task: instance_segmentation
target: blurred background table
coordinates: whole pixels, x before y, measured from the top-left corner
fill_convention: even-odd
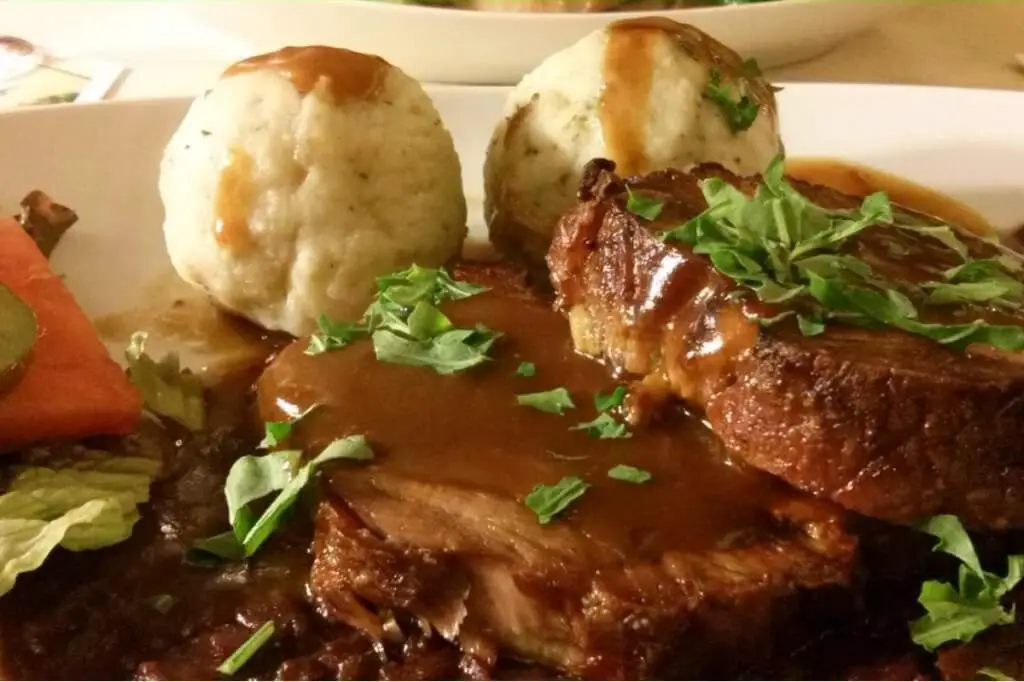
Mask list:
[[[834,81],[904,83],[1018,89],[1024,90],[1024,70],[1014,60],[1016,54],[1024,53],[1024,0],[984,1],[978,0],[832,0],[837,1],[887,1],[906,6],[902,11],[824,56],[813,61],[770,71],[769,77],[777,81]],[[41,2],[37,0],[0,0],[0,32],[24,37],[54,52],[98,56],[112,59],[132,70],[116,90],[117,99],[197,94],[229,63],[246,52],[229,38],[176,13],[175,3],[138,0],[131,2]]]

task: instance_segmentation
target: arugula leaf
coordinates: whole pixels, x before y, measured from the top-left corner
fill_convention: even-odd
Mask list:
[[[570,394],[563,386],[548,391],[517,395],[517,403],[522,406],[528,406],[543,412],[561,415],[567,410],[575,407]]]
[[[524,361],[520,363],[516,371],[516,375],[522,377],[533,377],[537,371],[534,363]]]
[[[201,540],[194,544],[187,558],[199,562],[204,554],[231,560],[251,557],[279,527],[285,514],[293,505],[321,465],[336,460],[368,461],[374,457],[363,436],[349,436],[332,442],[310,461],[299,467],[300,451],[280,451],[257,457],[251,455],[240,458],[232,465],[225,487],[225,491],[232,530]],[[250,508],[250,504],[276,491],[280,492],[259,517],[255,517]]]
[[[613,479],[638,484],[642,484],[651,480],[652,476],[648,471],[628,465],[620,464],[611,468],[606,474]]]
[[[270,449],[276,447],[290,436],[294,426],[321,406],[318,404],[314,403],[301,413],[288,420],[282,421],[270,421],[265,423],[265,433],[264,437],[257,447],[261,449]]]
[[[705,87],[704,96],[718,106],[728,126],[733,133],[741,132],[750,128],[756,119],[759,112],[759,105],[747,94],[734,94],[729,86],[723,85],[721,73],[713,69],[710,73],[709,81]]]
[[[601,412],[593,421],[580,423],[570,428],[570,430],[582,430],[594,437],[601,439],[623,439],[630,438],[632,434],[627,429],[626,425],[615,420],[612,416],[605,412]]]
[[[613,409],[622,405],[626,395],[626,386],[618,386],[608,395],[596,394],[594,398],[594,405],[598,411],[605,412]]]
[[[991,680],[995,680],[999,682],[1016,682],[1015,678],[1012,677],[995,668],[989,667],[984,667],[977,670],[976,674]]]
[[[137,332],[132,335],[125,354],[127,362],[127,375],[143,396],[146,408],[153,413],[172,420],[193,431],[201,431],[205,424],[206,411],[204,399],[204,390],[201,380],[189,370],[181,368],[177,354],[168,354],[159,362],[155,361],[145,353],[145,346],[148,336],[145,332]]]
[[[565,510],[573,502],[584,494],[590,485],[579,478],[574,476],[562,478],[556,485],[537,484],[526,497],[524,501],[525,505],[536,514],[541,525],[546,525]]]
[[[659,216],[664,206],[664,200],[644,194],[635,194],[628,185],[626,186],[627,198],[626,208],[629,212],[648,221],[653,221]]]
[[[951,641],[969,642],[979,633],[995,625],[1009,624],[1015,621],[1014,608],[1006,609],[1000,600],[1018,584],[1024,571],[1024,554],[1008,557],[1007,575],[1003,577],[984,571],[971,541],[959,520],[955,516],[941,515],[928,520],[919,529],[939,539],[934,549],[956,557],[960,560],[958,588],[942,581],[926,581],[922,586],[918,601],[925,608],[926,614],[909,624],[913,642],[931,651]]]
[[[218,666],[217,672],[230,676],[235,675],[273,636],[275,632],[275,626],[273,621],[266,621],[234,652]]]

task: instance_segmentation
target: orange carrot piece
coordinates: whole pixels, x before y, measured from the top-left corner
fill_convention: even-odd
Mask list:
[[[120,367],[110,356],[91,323],[61,279],[52,272],[47,260],[24,230],[13,220],[0,219],[0,280],[34,310],[37,319],[38,335],[28,362],[16,385],[0,395],[0,451],[38,442],[80,438],[109,434],[126,434],[134,428],[141,416],[143,400]]]

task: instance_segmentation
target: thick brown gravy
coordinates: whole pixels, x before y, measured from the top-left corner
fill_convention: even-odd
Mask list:
[[[239,147],[232,147],[221,172],[214,199],[215,222],[213,227],[215,239],[219,245],[233,251],[240,251],[252,245],[248,224],[248,217],[251,212],[256,190],[252,180],[254,161],[246,151]]]
[[[630,439],[602,440],[569,428],[597,416],[592,403],[595,393],[610,393],[615,386],[604,367],[574,353],[565,320],[545,303],[488,293],[448,305],[446,311],[457,325],[470,326],[480,323],[505,334],[492,351],[495,361],[467,372],[442,377],[427,369],[378,362],[368,341],[314,357],[303,354],[307,343],[300,341],[284,350],[260,379],[261,417],[280,420],[289,412],[321,404],[295,431],[300,444],[315,447],[347,434],[366,434],[378,457],[369,467],[344,472],[344,476],[399,477],[422,483],[472,490],[520,502],[536,483],[555,484],[564,476],[579,476],[592,486],[557,524],[566,524],[618,557],[645,557],[671,549],[696,551],[754,537],[772,526],[772,506],[788,494],[769,477],[729,464],[717,441],[696,418],[674,413],[665,423],[636,431]],[[517,405],[516,395],[561,387],[568,388],[577,407],[560,416]],[[607,471],[618,463],[644,468],[654,476],[649,483],[638,485],[609,479]],[[537,374],[530,378],[515,376],[521,361],[535,362]],[[524,519],[536,524],[532,513],[520,506]]]
[[[609,28],[603,66],[604,85],[599,102],[599,114],[606,147],[610,157],[616,161],[620,174],[631,175],[647,171],[646,137],[648,129],[649,103],[653,78],[656,30],[627,30],[620,22]]]
[[[391,68],[390,64],[379,57],[334,47],[320,46],[287,47],[272,53],[255,56],[232,65],[223,73],[225,77],[262,70],[276,71],[288,78],[301,95],[309,93],[323,81],[328,91],[337,103],[353,100],[374,100],[381,92]]]
[[[994,228],[977,210],[942,193],[904,178],[870,167],[839,159],[812,157],[786,159],[786,173],[792,177],[809,182],[829,186],[852,196],[865,197],[877,191],[885,191],[894,203],[940,219],[979,234],[993,234]]]

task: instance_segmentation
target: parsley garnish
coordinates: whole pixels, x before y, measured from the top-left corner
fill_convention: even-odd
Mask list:
[[[992,325],[980,319],[956,324],[927,323],[918,319],[918,308],[911,296],[932,304],[973,302],[1019,310],[1024,303],[1024,286],[1013,273],[1012,262],[1004,257],[970,260],[967,247],[949,226],[926,226],[906,221],[896,215],[884,192],[866,197],[858,209],[847,211],[826,210],[808,200],[785,181],[781,156],[769,166],[753,198],[717,177],[699,183],[709,209],[681,226],[663,233],[661,238],[689,244],[695,253],[706,255],[717,270],[754,292],[760,301],[771,304],[788,303],[793,310],[761,322],[769,325],[796,311],[800,330],[809,335],[821,334],[829,320],[867,327],[887,325],[960,349],[972,343],[986,343],[1004,350],[1024,350],[1024,329],[1014,325]],[[841,250],[862,231],[878,223],[892,223],[892,228],[917,233],[938,241],[967,261],[941,274],[941,280],[914,284],[890,280],[875,272],[867,262]]]
[[[234,652],[218,666],[217,672],[230,676],[235,674],[274,636],[275,628],[273,621],[267,621],[262,625]]]
[[[282,421],[270,421],[265,423],[265,436],[258,446],[261,449],[271,449],[276,447],[290,436],[294,426],[314,411],[320,407],[319,404],[314,403],[301,413],[288,420]]]
[[[709,80],[704,91],[704,95],[718,106],[728,126],[733,133],[741,132],[750,128],[756,119],[759,112],[759,104],[746,94],[733,93],[730,87],[722,83],[722,77],[720,72],[713,69],[710,73]]]
[[[638,484],[642,484],[651,480],[652,476],[648,471],[628,465],[620,464],[611,468],[607,473],[608,477],[616,480]]]
[[[608,413],[602,412],[593,421],[581,423],[571,427],[571,430],[582,430],[594,437],[602,439],[621,439],[630,438],[631,434],[623,423],[618,422]]]
[[[634,193],[630,187],[626,185],[627,199],[626,208],[631,213],[648,221],[653,221],[659,216],[664,206],[664,200],[644,194]]]
[[[523,361],[518,367],[516,371],[516,375],[522,377],[533,377],[537,371],[534,363]]]
[[[614,409],[622,404],[626,395],[626,388],[623,386],[617,386],[612,393],[606,395],[596,394],[594,398],[594,405],[598,411],[605,412]]]
[[[931,518],[920,530],[936,537],[939,541],[933,549],[957,557],[960,561],[958,586],[938,581],[926,581],[922,586],[918,601],[928,613],[910,624],[911,637],[915,643],[931,651],[948,642],[957,641],[969,642],[978,634],[992,626],[1013,623],[1015,616],[1014,608],[1006,609],[1000,601],[1020,581],[1024,567],[1024,555],[1009,556],[1007,575],[1003,577],[984,571],[969,537],[956,516],[942,515]]]
[[[432,269],[415,266],[377,279],[378,292],[359,322],[342,322],[321,316],[318,322],[320,331],[312,336],[306,354],[313,355],[343,347],[354,340],[371,337],[378,361],[433,368],[438,374],[448,374],[471,368],[489,360],[487,353],[499,334],[482,326],[471,329],[456,328],[437,306],[446,301],[463,299],[485,291],[484,287],[453,280],[443,268]]]
[[[169,594],[156,594],[146,599],[145,604],[162,615],[167,615],[177,602],[176,598]]]
[[[989,667],[983,667],[976,671],[976,674],[991,680],[995,680],[999,682],[1016,682],[1016,679],[995,668]]]
[[[543,412],[561,415],[567,410],[575,407],[570,394],[563,386],[548,391],[517,395],[517,403],[522,406],[528,406]]]
[[[187,557],[191,562],[200,563],[209,555],[221,559],[236,560],[252,556],[280,526],[286,513],[294,504],[321,465],[336,460],[368,461],[374,457],[363,436],[350,436],[332,442],[310,461],[300,466],[302,452],[295,450],[278,451],[261,456],[246,455],[236,460],[229,472],[225,485],[225,493],[232,530],[201,540],[194,544]],[[249,505],[280,491],[258,518]]]
[[[562,478],[556,485],[537,484],[526,497],[524,501],[525,505],[537,515],[540,524],[545,525],[549,523],[573,502],[584,494],[590,485],[579,478],[574,476]]]

